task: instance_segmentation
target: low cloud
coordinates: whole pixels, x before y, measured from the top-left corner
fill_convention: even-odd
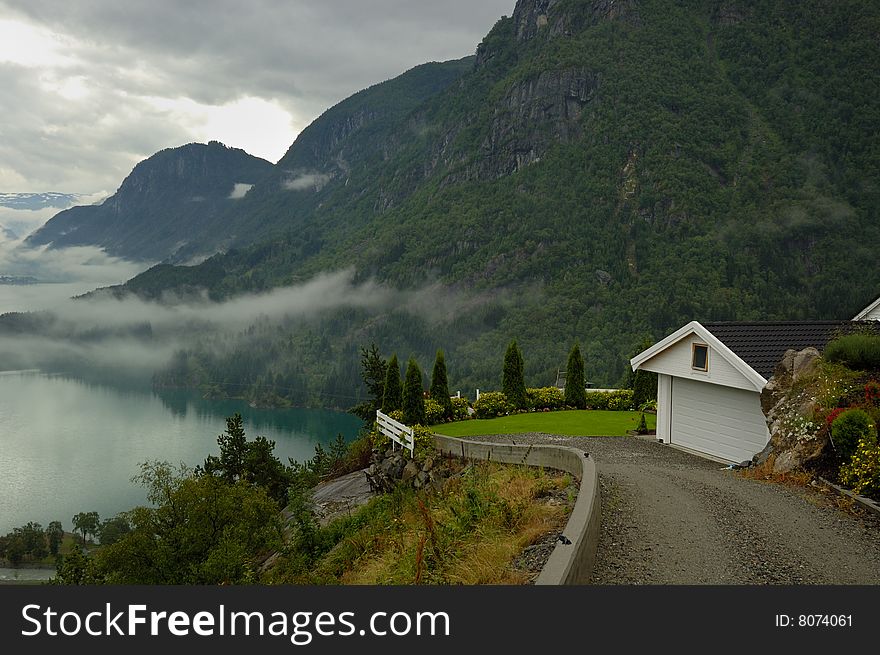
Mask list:
[[[84,364],[128,372],[138,371],[148,374],[164,366],[174,352],[213,335],[222,340],[230,335],[241,334],[257,321],[307,320],[318,319],[324,313],[346,308],[371,310],[380,313],[408,302],[409,295],[382,285],[373,280],[355,283],[353,270],[318,276],[301,285],[275,289],[266,293],[244,295],[224,302],[212,302],[205,295],[184,299],[167,296],[160,302],[143,300],[130,295],[119,299],[109,292],[99,292],[83,299],[56,298],[52,307],[39,307],[51,311],[40,318],[40,329],[19,332],[0,320],[0,360],[5,368],[37,368],[50,369],[54,366]],[[48,284],[18,289],[26,294],[28,289],[41,289],[44,294]]]
[[[310,190],[319,191],[332,179],[331,175],[314,172],[296,175],[297,176],[287,180],[283,183],[284,188],[291,191],[301,191]]]
[[[232,191],[228,197],[230,199],[235,200],[244,198],[246,195],[254,185],[252,184],[236,183]]]

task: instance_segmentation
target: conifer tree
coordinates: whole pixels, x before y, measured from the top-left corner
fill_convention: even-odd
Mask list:
[[[424,425],[426,421],[424,398],[424,392],[422,384],[422,373],[414,357],[410,357],[407,367],[403,389],[403,422],[407,425]]]
[[[565,404],[583,410],[586,406],[586,400],[584,370],[584,362],[578,345],[576,342],[570,352],[567,364],[565,386]]]
[[[502,379],[502,390],[510,404],[517,409],[526,409],[526,391],[524,379],[524,364],[522,354],[515,339],[508,346],[505,356]]]
[[[442,350],[438,350],[436,356],[432,374],[430,390],[430,395],[432,399],[443,407],[445,418],[450,419],[452,418],[453,409],[449,391],[447,373],[444,354]]]
[[[399,365],[396,353],[394,353],[388,363],[386,373],[383,397],[381,411],[386,414],[398,410],[402,409],[402,391]]]

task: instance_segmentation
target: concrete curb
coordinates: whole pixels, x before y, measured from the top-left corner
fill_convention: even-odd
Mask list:
[[[471,441],[434,434],[437,449],[445,454],[471,459],[493,461],[509,464],[517,464],[561,470],[572,475],[580,480],[580,489],[571,515],[563,533],[570,543],[558,543],[536,581],[537,585],[569,585],[588,584],[594,568],[598,546],[600,521],[600,497],[598,477],[595,461],[582,451],[570,447],[553,445],[519,445]]]
[[[872,512],[878,516],[880,516],[880,504],[864,496],[858,495],[853,492],[833,483],[822,477],[818,477],[820,481],[827,486],[832,489],[840,495],[848,497],[852,499],[866,509]]]

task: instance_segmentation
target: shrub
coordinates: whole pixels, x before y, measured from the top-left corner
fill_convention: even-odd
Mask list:
[[[414,425],[413,432],[416,457],[423,457],[435,451],[434,433],[430,428],[420,425]]]
[[[415,456],[422,456],[431,453],[435,449],[434,438],[434,432],[428,427],[420,425],[412,425],[415,448]],[[387,450],[394,442],[386,435],[374,427],[369,436],[371,442],[373,447],[381,452]]]
[[[390,412],[402,409],[402,389],[401,385],[399,364],[396,353],[391,358],[387,365],[381,409],[383,413],[390,416]]]
[[[871,441],[876,444],[876,429],[869,415],[861,409],[849,409],[838,416],[831,424],[831,436],[834,447],[838,454],[844,462],[848,462],[857,448],[861,440]]]
[[[501,392],[487,392],[481,394],[479,399],[474,404],[475,416],[480,419],[495,417],[508,414],[515,408],[509,403],[505,394]]]
[[[874,380],[870,380],[865,386],[865,402],[870,405],[877,405],[880,400],[880,383]]]
[[[508,402],[516,409],[526,409],[527,402],[524,378],[524,364],[522,354],[515,340],[509,345],[505,355],[502,379],[502,390]]]
[[[586,402],[586,406],[588,409],[599,410],[607,410],[611,393],[609,392],[587,392],[585,398]]]
[[[407,367],[403,391],[403,422],[407,425],[422,425],[426,424],[424,391],[422,381],[422,375],[421,370],[413,357],[410,357]]]
[[[633,394],[634,392],[633,405],[639,407],[652,400],[656,401],[657,397],[658,383],[658,374],[640,369],[635,372],[633,384]]]
[[[876,498],[880,497],[880,447],[875,440],[861,438],[850,460],[841,466],[839,474],[841,482],[852,487],[857,494],[864,494]]]
[[[527,399],[528,407],[534,409],[562,409],[566,404],[566,400],[562,390],[556,387],[544,387],[542,388],[531,388],[527,389]]]
[[[444,409],[444,419],[452,419],[452,406],[448,386],[447,372],[443,350],[438,350],[436,354],[435,363],[433,368],[430,389],[430,397]]]
[[[836,338],[827,345],[824,352],[824,356],[827,361],[841,363],[854,370],[880,370],[880,334],[864,332],[847,335]]]
[[[578,344],[575,344],[570,352],[567,364],[564,397],[565,404],[580,409],[584,409],[586,405],[584,369],[584,361],[579,348]]]
[[[586,393],[587,408],[597,410],[626,411],[631,410],[635,408],[634,399],[634,391],[631,389],[621,389],[609,392],[599,392],[595,391]]]
[[[826,424],[830,430],[832,424],[843,412],[847,411],[848,408],[843,407],[839,407],[834,409],[830,412],[826,418]]]
[[[452,420],[455,421],[470,419],[469,404],[466,398],[451,398],[453,413]]]
[[[610,392],[608,403],[608,410],[615,411],[626,411],[634,409],[634,394],[633,390],[625,389]]]
[[[425,420],[428,425],[432,425],[444,422],[447,420],[447,413],[445,408],[439,403],[432,398],[429,398],[424,400],[425,408]]]

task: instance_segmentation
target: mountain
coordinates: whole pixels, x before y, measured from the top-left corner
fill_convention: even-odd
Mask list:
[[[203,254],[201,243],[210,242],[211,254],[222,245],[222,240],[215,240],[212,219],[228,210],[245,195],[250,187],[272,170],[272,164],[240,150],[213,141],[207,144],[191,144],[161,151],[136,166],[115,194],[99,205],[74,207],[58,214],[26,239],[26,245],[33,246],[48,244],[58,248],[79,245],[102,246],[108,253],[136,260],[160,260],[189,253],[194,255]]]
[[[82,194],[74,194],[54,192],[47,192],[45,193],[0,193],[0,207],[4,207],[16,210],[37,210],[47,208],[65,209],[77,203],[82,198]]]
[[[339,316],[320,334],[334,342],[320,348],[303,337],[280,338],[288,353],[249,366],[241,376],[259,386],[273,383],[291,362],[313,361],[331,375],[311,376],[310,383],[331,394],[357,378],[352,345],[377,340],[385,351],[416,352],[426,365],[437,347],[445,347],[452,385],[498,387],[501,357],[508,339],[520,339],[530,385],[551,383],[573,340],[580,339],[591,381],[612,385],[625,373],[627,356],[646,338],[658,338],[690,320],[830,319],[851,316],[877,293],[880,233],[880,5],[855,0],[786,2],[766,0],[518,0],[512,16],[500,19],[478,48],[467,73],[425,99],[391,92],[401,80],[381,84],[325,113],[299,137],[266,181],[257,184],[240,205],[243,225],[257,227],[262,242],[232,249],[195,267],[157,267],[130,281],[125,290],[152,297],[169,288],[205,287],[216,298],[288,284],[324,271],[354,267],[357,280],[373,277],[391,286],[420,291],[433,316]],[[232,374],[223,365],[276,343],[268,332],[263,340],[218,360],[196,352],[180,360],[168,377],[196,383]]]

